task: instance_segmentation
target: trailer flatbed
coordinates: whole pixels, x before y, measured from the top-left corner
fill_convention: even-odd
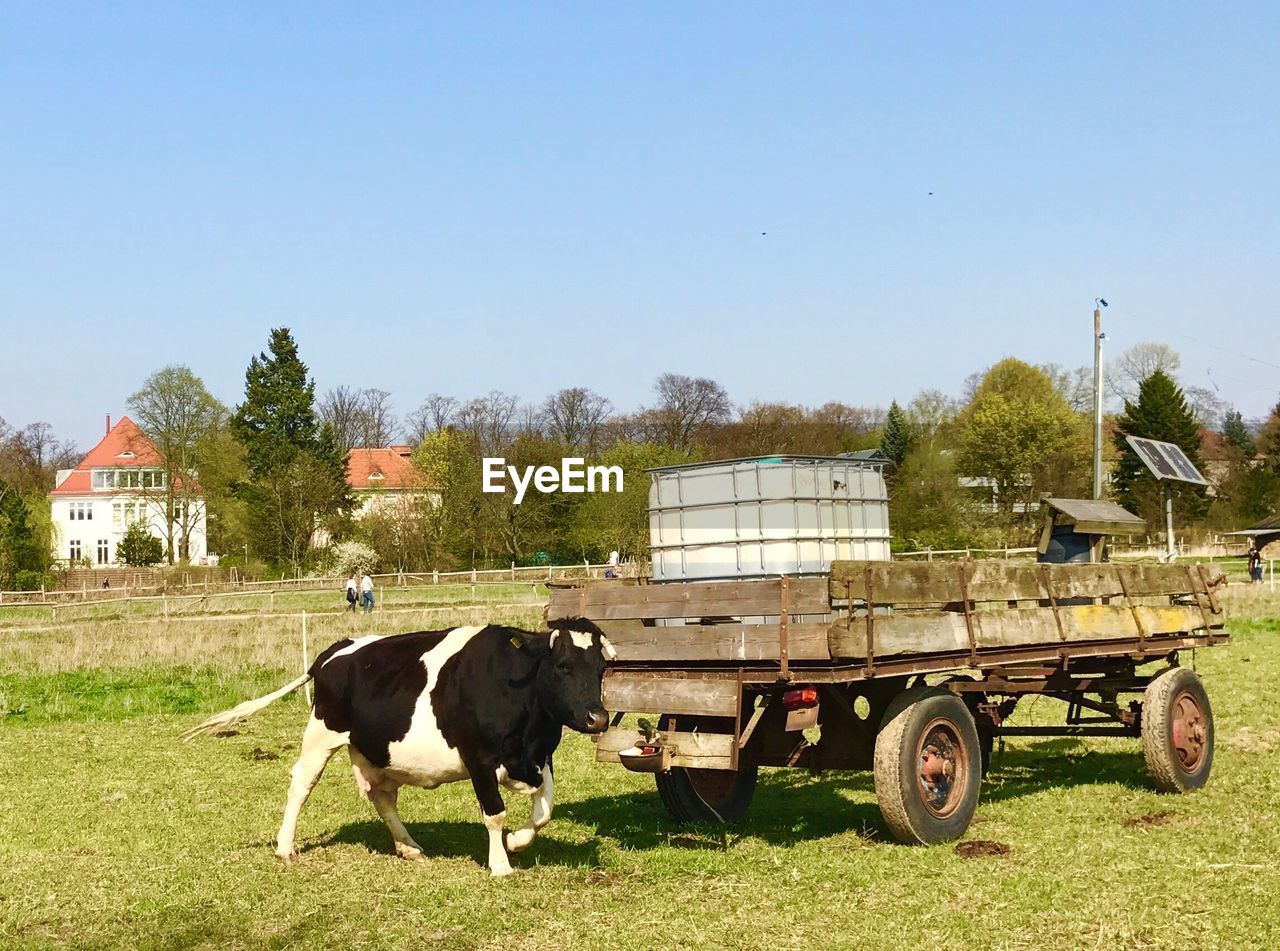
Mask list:
[[[1001,736],[1118,736],[1138,738],[1157,787],[1181,793],[1207,782],[1213,756],[1213,722],[1208,696],[1195,673],[1179,665],[1179,653],[1226,642],[1224,615],[1217,591],[1226,579],[1201,565],[1055,565],[966,560],[946,563],[835,562],[826,576],[674,584],[610,581],[553,585],[546,618],[586,617],[598,623],[619,655],[604,677],[604,700],[615,721],[597,741],[597,760],[654,773],[664,804],[677,819],[694,822],[732,821],[746,814],[760,766],[872,770],[883,814],[893,835],[904,842],[942,841],[962,835],[972,817],[994,741]],[[1028,693],[1059,699],[1068,705],[1064,726],[1009,725],[1017,700]],[[627,712],[657,716],[657,724],[623,725]]]

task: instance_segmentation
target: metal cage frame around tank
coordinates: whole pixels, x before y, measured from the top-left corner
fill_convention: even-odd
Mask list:
[[[883,476],[887,460],[847,455],[774,454],[659,467],[646,470],[650,477],[650,546],[655,582],[684,582],[819,574],[828,569],[830,561],[857,556],[854,545],[862,544],[864,557],[871,557],[872,547],[880,542],[885,560],[889,553],[888,498]],[[733,512],[732,534],[703,541],[691,541],[685,517],[689,511],[729,508]],[[697,549],[722,548],[733,546],[735,564],[732,572],[709,575],[690,575],[688,553]],[[691,502],[686,489],[686,480],[711,470],[724,470],[732,487],[732,496]],[[765,534],[764,505],[791,502],[790,532],[785,535]],[[768,496],[762,483],[763,472],[785,465],[790,471],[791,492],[787,494]],[[840,471],[844,487],[853,487],[856,473],[857,492],[821,494],[817,470]],[[785,570],[767,560],[768,551],[781,545],[795,546],[795,561]],[[803,554],[804,543],[831,544],[836,548],[829,559],[823,555],[816,564],[805,564]],[[853,510],[873,507],[881,512],[880,526],[870,529],[865,515],[860,526],[854,525]],[[663,554],[680,551],[680,577],[667,576]],[[664,538],[663,515],[678,513],[677,539]],[[739,478],[745,469],[754,477],[755,493],[747,497],[739,493]],[[813,493],[803,493],[798,484],[800,472],[807,467],[815,473]],[[815,522],[813,529],[801,529],[801,505],[812,502]],[[676,499],[674,504],[662,502],[661,482],[674,480]],[[758,547],[758,563],[744,564],[744,548],[753,544]],[[755,525],[744,524],[743,512],[746,507],[755,507]],[[830,505],[832,524],[824,527],[822,515],[824,503]],[[867,474],[875,474],[877,485],[868,488]],[[840,511],[846,512],[844,527],[840,525]],[[848,552],[840,552],[841,544],[848,546]],[[839,480],[832,473],[831,484]]]

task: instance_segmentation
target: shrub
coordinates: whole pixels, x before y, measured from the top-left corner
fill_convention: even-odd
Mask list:
[[[164,556],[164,549],[161,540],[151,535],[143,523],[137,522],[128,527],[117,546],[116,553],[117,559],[132,567],[150,567],[161,562]]]
[[[358,575],[373,572],[378,563],[378,554],[370,545],[356,541],[345,541],[331,545],[324,563],[330,572],[343,578],[354,572]]]

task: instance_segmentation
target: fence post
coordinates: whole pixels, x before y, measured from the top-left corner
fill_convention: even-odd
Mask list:
[[[308,623],[305,609],[302,613],[302,651],[303,671],[304,675],[309,669],[308,644]],[[303,686],[308,706],[311,706],[312,701],[310,681]]]
[[[477,573],[474,567],[471,570],[471,583],[473,587],[473,594],[474,592],[474,586],[477,580]]]
[[[274,603],[275,597],[275,592],[273,589],[269,594],[269,613],[275,614],[275,607]]]
[[[162,607],[163,615],[167,620],[169,612],[168,609],[167,593],[162,593]]]
[[[516,579],[515,563],[513,560],[511,563],[511,579],[513,583]]]
[[[432,576],[432,585],[439,585],[439,573],[438,569],[433,569]]]

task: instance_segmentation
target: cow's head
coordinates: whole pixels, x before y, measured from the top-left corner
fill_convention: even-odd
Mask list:
[[[609,717],[603,706],[601,692],[603,674],[607,663],[616,657],[615,651],[598,627],[586,619],[575,618],[550,623],[549,654],[540,666],[537,683],[540,702],[547,711],[564,725],[582,733],[601,733],[608,727]]]

